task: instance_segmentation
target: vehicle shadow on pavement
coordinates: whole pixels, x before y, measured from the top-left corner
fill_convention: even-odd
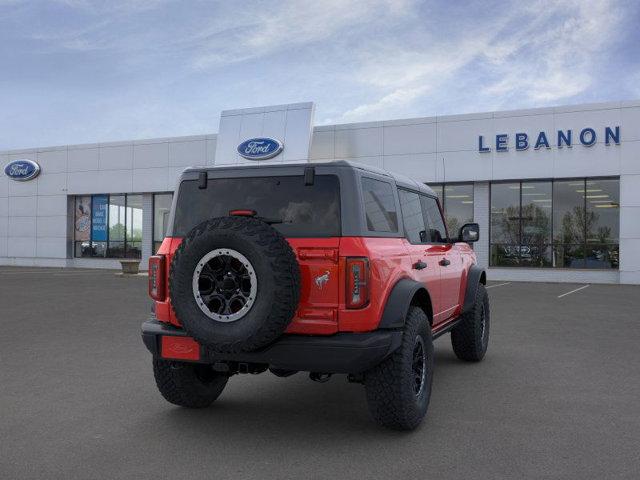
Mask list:
[[[177,429],[192,434],[218,438],[221,433],[239,438],[254,435],[256,430],[291,435],[327,433],[336,429],[372,433],[381,431],[368,416],[364,387],[357,385],[349,385],[342,375],[331,380],[336,385],[308,385],[312,382],[304,378],[294,384],[291,379],[265,379],[258,395],[249,388],[243,391],[235,391],[225,392],[216,403],[207,409],[195,410],[184,409],[167,404],[157,412],[153,421],[164,423],[169,431]]]
[[[203,409],[187,409],[173,406],[159,397],[152,410],[136,427],[146,429],[150,422],[158,435],[165,431],[168,436],[174,436],[177,430],[184,437],[210,438],[219,441],[221,435],[240,441],[259,432],[277,432],[284,435],[313,439],[338,432],[344,434],[335,441],[353,442],[349,434],[367,434],[374,438],[396,437],[410,434],[392,431],[379,427],[368,414],[365,391],[362,385],[347,383],[345,375],[334,375],[327,384],[316,384],[307,379],[307,373],[299,373],[292,377],[281,379],[266,373],[259,376],[248,376],[232,377],[225,391],[211,407]],[[448,370],[466,367],[451,353],[443,349],[435,354],[436,370],[442,366]],[[428,428],[430,414],[426,416],[424,428]],[[438,383],[438,375],[433,382]]]

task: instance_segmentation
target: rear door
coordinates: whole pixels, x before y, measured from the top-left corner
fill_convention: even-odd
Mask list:
[[[441,280],[440,282],[441,268],[439,262],[443,253],[428,242],[428,230],[423,211],[420,197],[418,193],[400,188],[398,189],[405,232],[405,245],[412,259],[412,272],[413,278],[425,285],[431,297],[434,316],[434,325],[439,323],[444,319],[445,311],[442,297]]]

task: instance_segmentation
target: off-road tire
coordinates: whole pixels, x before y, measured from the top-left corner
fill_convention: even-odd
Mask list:
[[[461,322],[451,330],[451,341],[454,352],[457,357],[462,360],[472,362],[476,362],[481,361],[484,357],[488,347],[490,324],[490,317],[489,298],[484,284],[479,284],[476,290],[476,294],[472,309],[468,312],[463,314]]]
[[[279,337],[290,323],[297,309],[300,295],[300,271],[294,252],[284,237],[267,223],[255,218],[235,216],[214,218],[195,226],[183,240],[175,253],[170,268],[169,287],[172,306],[183,327],[194,339],[210,348],[215,352],[230,353],[256,350],[269,344]],[[205,254],[220,248],[233,249],[246,257],[254,268],[257,281],[257,291],[254,303],[242,318],[229,322],[219,322],[207,316],[197,304],[193,291],[193,275],[195,267]]]
[[[370,412],[377,423],[385,427],[397,430],[411,430],[416,428],[421,422],[427,411],[431,393],[433,374],[433,345],[430,326],[425,312],[417,307],[410,307],[405,323],[402,344],[393,354],[378,365],[365,373],[364,380],[367,400]],[[425,377],[422,392],[417,396],[414,387],[413,360],[414,350],[419,335],[422,339],[426,361]]]
[[[154,375],[158,389],[164,398],[169,402],[176,405],[189,408],[204,408],[209,406],[219,397],[226,385],[228,377],[212,370],[210,366],[206,365],[183,363],[159,359],[153,359],[153,365]]]

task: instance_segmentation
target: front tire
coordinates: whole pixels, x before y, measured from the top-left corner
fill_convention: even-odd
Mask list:
[[[385,427],[397,430],[413,430],[420,424],[427,411],[431,393],[433,373],[433,346],[430,326],[426,314],[421,308],[411,306],[407,315],[401,346],[389,357],[365,374],[365,387],[369,410],[377,423]]]
[[[488,347],[490,323],[490,317],[489,298],[484,284],[479,284],[476,290],[476,295],[472,309],[463,315],[461,322],[451,331],[451,341],[454,352],[459,359],[471,362],[480,362],[484,357]]]
[[[216,372],[207,365],[193,364],[169,361],[160,359],[153,359],[153,365],[154,375],[158,389],[164,398],[169,402],[176,405],[189,408],[204,408],[209,406],[217,399],[224,389],[228,380],[228,376]]]

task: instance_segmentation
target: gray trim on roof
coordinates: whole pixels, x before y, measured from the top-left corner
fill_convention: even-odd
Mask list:
[[[435,192],[427,185],[416,181],[406,176],[383,169],[348,160],[337,160],[339,161],[317,162],[309,163],[305,162],[287,163],[259,164],[228,165],[214,166],[189,167],[182,173],[206,171],[251,170],[268,171],[272,169],[284,169],[294,167],[324,167],[328,166],[335,167],[356,169],[360,171],[390,177],[398,186],[422,192],[432,196],[436,196]]]

